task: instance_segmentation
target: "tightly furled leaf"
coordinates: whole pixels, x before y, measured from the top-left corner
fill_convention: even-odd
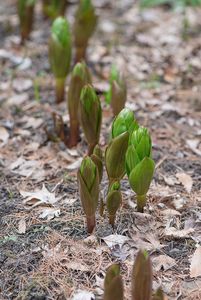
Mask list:
[[[20,23],[21,39],[22,44],[26,38],[27,39],[29,36],[33,26],[34,16],[34,8],[36,1],[37,0],[18,0],[18,14]]]
[[[65,78],[67,75],[70,69],[71,55],[72,50],[71,43],[71,35],[69,25],[66,19],[62,17],[58,17],[53,23],[51,31],[51,35],[49,43],[49,58],[52,71],[54,74],[56,78]]]
[[[79,170],[78,171],[78,179],[80,196],[83,208],[85,213],[87,217],[87,223],[88,231],[90,234],[93,230],[95,226],[95,213],[98,205],[99,191],[99,180],[98,171],[96,166],[90,157],[85,157],[83,160]]]
[[[75,15],[75,20],[73,29],[75,48],[76,46],[76,57],[75,61],[78,62],[85,58],[86,54],[86,50],[88,43],[88,42],[94,31],[96,27],[97,21],[97,17],[95,13],[95,10],[91,2],[91,0],[80,0],[79,6],[77,11]]]
[[[138,129],[139,126],[134,116],[134,114],[130,109],[126,108],[125,108],[121,110],[114,120],[112,126],[112,138],[114,138],[118,136],[122,133],[128,131],[130,135],[134,130]]]
[[[129,132],[124,132],[118,136],[113,139],[112,139],[107,148],[105,154],[105,160],[107,173],[110,181],[111,182],[115,180],[119,182],[124,175],[125,173],[125,157],[128,145],[129,136]]]
[[[152,290],[152,268],[150,259],[146,251],[139,251],[135,260],[134,267],[133,265],[132,280],[132,300],[151,300]]]
[[[109,215],[109,216],[110,223],[113,227],[115,222],[116,213],[120,206],[122,202],[122,197],[120,189],[120,183],[116,181],[109,187],[109,191],[108,193],[106,202],[107,208]]]
[[[101,148],[100,149],[99,145],[96,145],[91,156],[92,161],[95,163],[98,169],[99,175],[99,182],[101,182],[103,174],[103,154]]]
[[[120,273],[120,268],[118,264],[113,264],[108,268],[104,282],[104,295],[103,300],[123,300],[123,282]]]
[[[115,65],[113,65],[111,70],[110,79],[110,87],[108,92],[106,93],[105,98],[107,103],[110,104],[111,104],[112,109],[115,116],[124,108],[127,96],[127,89],[125,80],[121,73],[119,73]]]
[[[88,69],[85,63],[81,62],[76,64],[72,72],[72,74],[68,92],[68,109],[70,117],[70,136],[69,147],[72,147],[77,145],[79,138],[79,118],[78,114],[79,110],[80,98],[82,88],[88,83],[91,83],[91,77]]]
[[[97,22],[97,17],[95,13],[95,9],[92,4],[90,0],[81,0],[77,11],[75,15],[74,32],[75,46],[78,47],[86,47],[87,44],[89,39],[93,33],[95,29]]]
[[[89,154],[92,154],[94,148],[96,144],[98,144],[100,133],[101,124],[102,116],[102,111],[100,101],[94,89],[91,85],[87,85],[82,89],[81,93],[80,102],[80,118],[82,127],[87,141],[89,146]]]

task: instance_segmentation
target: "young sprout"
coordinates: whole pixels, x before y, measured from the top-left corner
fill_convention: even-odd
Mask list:
[[[53,20],[57,17],[60,16],[64,16],[65,14],[66,9],[67,5],[67,1],[65,0],[43,0],[43,13],[44,17],[45,17],[49,18]]]
[[[53,23],[51,31],[51,35],[49,43],[49,57],[51,68],[56,80],[56,102],[59,103],[64,100],[65,88],[65,80],[69,72],[71,60],[71,36],[68,21],[62,17],[57,17]]]
[[[95,217],[95,213],[98,205],[99,191],[99,177],[98,170],[96,166],[90,157],[85,157],[82,162],[79,170],[78,171],[78,177],[79,191],[82,204],[84,211],[86,215],[88,232],[91,233],[93,230],[95,226],[96,222]]]
[[[96,94],[95,89],[89,84],[85,86],[84,87],[81,92],[80,103],[80,117],[81,123],[86,139],[88,143],[88,153],[90,156],[93,152],[95,145],[98,144],[99,140],[101,124],[102,116],[102,111],[100,102],[99,98]]]
[[[112,264],[107,270],[104,282],[104,295],[103,300],[123,300],[123,283],[122,278],[120,274],[120,268],[118,264]]]
[[[133,132],[130,141],[130,145],[128,148],[126,155],[126,170],[131,188],[134,190],[137,196],[137,209],[139,212],[143,212],[144,207],[146,204],[146,195],[148,191],[154,173],[155,165],[154,161],[151,158],[152,144],[150,135],[147,129],[143,127],[139,127],[138,129]]]
[[[151,300],[152,290],[152,267],[150,259],[147,252],[145,251],[140,250],[137,255],[133,268],[132,277],[132,300]]]
[[[94,31],[96,27],[97,21],[97,17],[95,13],[95,9],[92,4],[90,0],[80,0],[80,2],[77,10],[75,16],[74,28],[73,30],[74,36],[74,40],[76,51],[76,57],[75,61],[78,62],[82,60],[83,59],[85,59],[88,42]]]
[[[92,161],[95,163],[98,169],[99,175],[99,182],[101,182],[103,174],[103,154],[101,148],[100,149],[99,145],[96,145],[91,156]]]
[[[107,197],[106,204],[109,215],[109,223],[114,227],[116,215],[116,213],[122,202],[122,197],[120,189],[120,183],[117,181],[116,181],[109,187],[109,191]]]
[[[111,105],[113,112],[114,116],[118,115],[120,111],[124,108],[127,96],[127,89],[125,80],[122,74],[118,72],[118,71],[115,65],[113,65],[111,70],[110,79],[110,86],[109,90],[106,94],[106,102]]]
[[[71,147],[76,146],[79,140],[79,125],[78,114],[80,99],[81,91],[84,86],[88,83],[91,83],[91,77],[88,69],[85,63],[81,62],[76,64],[72,72],[72,74],[69,88],[68,93],[68,108],[70,119],[70,132],[69,147]]]
[[[129,135],[130,134],[126,131],[126,132],[122,133],[118,136],[111,140],[111,141],[106,149],[105,155],[105,159],[106,169],[108,175],[109,181],[109,185],[110,185],[115,181],[120,181],[124,175],[125,173],[125,157],[128,145]]]
[[[139,126],[134,116],[134,114],[130,109],[126,108],[125,108],[121,110],[114,120],[112,126],[112,138],[114,138],[118,136],[122,133],[128,131],[130,136],[134,130],[138,129]]]
[[[20,23],[21,39],[21,44],[23,44],[26,39],[28,39],[30,34],[32,30],[34,18],[34,9],[36,1],[37,0],[18,0],[18,14]]]

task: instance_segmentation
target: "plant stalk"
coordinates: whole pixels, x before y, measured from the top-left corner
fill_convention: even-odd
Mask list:
[[[87,216],[86,219],[87,217],[87,229],[88,233],[92,233],[94,229],[96,224],[95,215],[91,216]]]
[[[76,120],[71,120],[70,118],[70,134],[69,145],[68,145],[70,148],[76,146],[79,140],[79,122]]]
[[[109,224],[112,225],[113,229],[114,227],[116,217],[116,213],[115,215],[109,215]]]
[[[97,143],[92,143],[94,144],[88,144],[88,154],[89,156],[92,155],[94,149]]]
[[[142,213],[144,212],[144,208],[146,204],[146,195],[137,195],[136,199],[137,197],[137,211]]]
[[[82,62],[80,61],[85,60],[86,52],[86,48],[88,47],[83,46],[85,47],[78,47],[76,48],[75,63]]]
[[[64,101],[65,89],[65,78],[56,78],[56,103],[58,104]]]

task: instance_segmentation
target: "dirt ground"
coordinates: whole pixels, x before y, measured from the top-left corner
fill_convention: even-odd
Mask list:
[[[103,149],[107,145],[112,119],[110,108],[105,104],[103,95],[108,88],[108,80],[111,64],[115,63],[125,73],[128,86],[128,97],[127,106],[133,110],[138,121],[149,128],[153,141],[153,156],[157,166],[153,182],[149,191],[148,202],[144,215],[136,212],[134,195],[128,184],[126,176],[122,182],[123,204],[118,214],[115,230],[111,229],[106,215],[101,218],[97,212],[97,226],[93,235],[88,236],[85,225],[85,218],[81,207],[78,193],[76,171],[87,148],[83,136],[77,148],[69,150],[61,141],[56,143],[48,139],[46,132],[52,132],[52,112],[60,113],[68,124],[66,102],[56,106],[54,96],[54,81],[50,71],[48,59],[48,42],[50,23],[42,17],[40,3],[37,4],[34,30],[30,39],[24,47],[19,46],[19,31],[15,0],[8,0],[0,2],[0,68],[1,72],[0,93],[0,294],[0,300],[54,299],[101,299],[103,290],[103,281],[107,267],[113,262],[119,262],[124,281],[125,299],[130,299],[131,270],[137,251],[141,248],[147,249],[152,260],[154,278],[153,285],[155,289],[161,285],[169,299],[201,299],[201,252],[200,248],[201,240],[201,9],[187,8],[185,17],[182,12],[175,12],[165,7],[144,10],[140,10],[138,4],[131,0],[122,1],[94,1],[100,16],[98,28],[89,45],[87,62],[92,73],[94,85],[102,100],[103,120],[100,143]],[[39,194],[52,199],[52,205],[46,205],[42,202],[33,201],[33,194],[44,186],[43,191]],[[72,24],[77,1],[72,1],[67,12],[68,21]],[[101,184],[102,198],[107,190],[107,177],[105,173]],[[84,298],[75,294],[89,292]],[[184,17],[188,19],[188,26],[184,27]]]

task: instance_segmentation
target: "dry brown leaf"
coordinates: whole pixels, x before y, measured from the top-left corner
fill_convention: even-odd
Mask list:
[[[24,218],[20,220],[18,224],[18,233],[21,234],[25,234],[26,230],[26,222]]]
[[[195,232],[193,228],[178,230],[177,229],[173,227],[168,227],[170,228],[165,229],[164,233],[166,237],[181,238],[189,238],[191,237],[191,233]]]
[[[192,278],[196,277],[201,276],[201,246],[197,248],[194,253],[191,260],[190,271],[190,277]]]
[[[44,208],[39,216],[39,218],[44,219],[50,220],[56,217],[59,217],[60,215],[60,209],[50,208],[45,208],[45,210]]]
[[[129,239],[128,237],[121,235],[117,235],[113,234],[102,238],[109,248],[114,247],[112,246],[119,245],[121,247],[122,247],[124,243],[128,241]]]
[[[186,142],[190,149],[196,154],[200,156],[201,156],[201,150],[198,149],[200,143],[200,139],[190,139],[192,140],[187,140]]]
[[[155,271],[160,271],[162,269],[165,271],[171,268],[176,265],[176,261],[172,258],[166,255],[159,255],[159,256],[152,259],[153,264]]]
[[[185,173],[177,173],[176,176],[180,182],[181,184],[182,182],[182,184],[188,193],[190,193],[193,185],[193,181],[190,175],[189,175]]]
[[[42,189],[34,192],[30,192],[19,190],[20,194],[25,198],[23,202],[24,202],[25,205],[28,205],[32,207],[32,208],[41,205],[54,205],[59,199],[55,197],[55,193],[49,192],[45,186],[44,184],[42,188]]]

